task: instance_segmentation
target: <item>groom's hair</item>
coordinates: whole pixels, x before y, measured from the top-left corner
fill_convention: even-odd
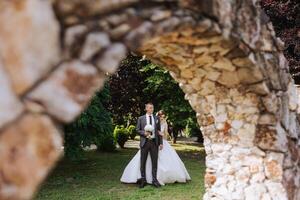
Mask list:
[[[152,105],[153,107],[153,103],[149,102],[145,104],[145,109],[147,106],[148,105]]]

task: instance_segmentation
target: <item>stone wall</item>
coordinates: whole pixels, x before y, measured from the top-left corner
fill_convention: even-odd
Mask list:
[[[201,29],[187,29],[162,36],[149,41],[144,45],[141,51],[159,63],[163,63],[170,71],[174,79],[178,81],[186,96],[195,111],[204,136],[204,144],[206,152],[206,173],[205,178],[206,190],[205,199],[287,199],[287,194],[291,194],[290,199],[297,199],[294,193],[299,182],[299,168],[291,157],[291,152],[297,149],[294,142],[298,137],[299,131],[296,118],[297,100],[292,98],[296,93],[292,80],[287,91],[277,91],[267,83],[269,78],[264,73],[262,66],[265,62],[256,60],[256,53],[231,38],[227,40],[221,36],[218,28],[214,29],[214,24],[207,29],[202,28],[211,23],[205,21]]]
[[[1,92],[0,117],[0,156],[0,199],[29,199],[61,154],[62,136],[59,130],[59,124],[72,121],[84,109],[95,90],[102,87],[105,77],[114,72],[128,51],[144,54],[153,61],[167,68],[182,88],[195,111],[204,136],[207,169],[205,177],[206,193],[203,199],[283,199],[295,200],[300,198],[300,169],[299,165],[300,151],[297,91],[289,74],[286,61],[281,52],[283,44],[275,36],[271,25],[266,19],[264,14],[254,1],[180,1],[149,1],[127,0],[110,1],[98,0],[56,0],[50,1],[40,0],[6,1],[0,3],[0,71]]]

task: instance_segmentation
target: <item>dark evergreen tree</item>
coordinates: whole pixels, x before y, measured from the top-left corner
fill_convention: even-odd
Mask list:
[[[141,67],[146,65],[150,63],[150,62],[146,60],[142,60],[141,57],[130,55],[121,62],[119,69],[114,75],[110,77],[109,82],[111,98],[109,109],[113,116],[114,123],[117,124],[126,126],[130,124],[135,124],[138,116],[140,116],[144,111],[144,103],[151,99],[147,95],[149,94],[144,94],[143,90],[146,86],[145,78],[146,80],[146,74],[140,72]]]
[[[106,108],[107,108],[110,98],[109,89],[108,84],[105,84],[104,90],[99,91],[95,94],[86,110],[73,122],[69,124],[64,127],[65,133],[65,150],[66,156],[72,159],[75,159],[81,156],[83,152],[83,148],[92,145],[90,144],[95,144],[99,150],[107,151],[111,151],[115,149],[115,144],[113,136],[113,128],[112,124],[111,115]]]

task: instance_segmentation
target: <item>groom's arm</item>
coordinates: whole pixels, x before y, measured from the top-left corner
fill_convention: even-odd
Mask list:
[[[138,118],[136,129],[139,135],[145,137],[145,132],[142,127],[141,122],[141,118]]]

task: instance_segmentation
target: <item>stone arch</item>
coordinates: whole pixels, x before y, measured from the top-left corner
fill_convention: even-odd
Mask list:
[[[203,132],[206,154],[206,173],[205,177],[206,191],[204,199],[251,199],[270,198],[287,199],[288,189],[285,181],[292,181],[286,175],[291,174],[291,169],[286,162],[290,159],[287,155],[288,150],[288,143],[292,141],[294,128],[291,121],[285,123],[282,109],[289,107],[290,117],[295,114],[296,105],[288,95],[269,87],[268,83],[269,75],[263,73],[263,63],[256,61],[254,56],[255,52],[233,37],[225,39],[214,25],[207,27],[183,29],[179,32],[175,32],[160,36],[149,41],[141,48],[141,52],[169,69],[173,77],[180,85],[193,108],[197,113],[197,118]],[[293,116],[290,120],[296,120]],[[292,82],[290,86],[293,91]],[[286,131],[288,128],[291,132]]]
[[[275,38],[271,24],[266,22],[263,13],[253,2],[248,2],[192,1],[147,1],[123,0],[116,3],[108,1],[85,1],[77,0],[53,1],[53,8],[49,1],[27,0],[25,1],[0,2],[0,30],[1,78],[4,98],[0,100],[2,113],[1,117],[0,154],[2,162],[0,162],[0,199],[28,199],[59,157],[61,141],[58,124],[70,121],[80,113],[93,93],[104,81],[107,74],[113,73],[128,50],[145,54],[151,59],[166,66],[173,76],[179,83],[196,112],[205,140],[207,170],[205,175],[206,191],[204,199],[264,199],[299,199],[299,132],[297,92],[287,71],[286,61],[281,53],[281,42]],[[8,19],[13,15],[13,20]]]

